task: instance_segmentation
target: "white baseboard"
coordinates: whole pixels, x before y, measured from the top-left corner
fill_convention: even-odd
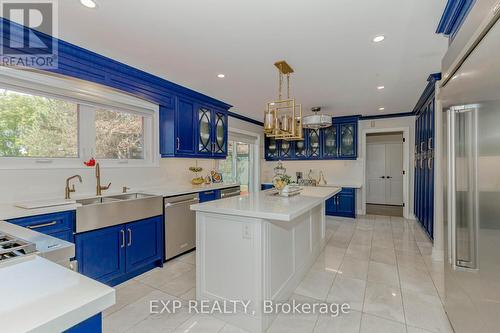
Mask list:
[[[444,261],[444,251],[442,250],[438,250],[433,247],[432,251],[432,255],[431,256],[433,261],[437,261],[440,262]]]

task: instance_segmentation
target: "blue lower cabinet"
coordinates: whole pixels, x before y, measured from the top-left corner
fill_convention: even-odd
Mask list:
[[[155,261],[162,257],[163,240],[162,223],[158,223],[158,218],[151,218],[137,222],[126,224],[126,238],[127,242],[126,253],[126,270],[130,271]]]
[[[220,194],[221,196],[220,190],[211,190],[209,191],[204,191],[199,193],[200,204],[201,203],[216,200],[220,199],[221,198]]]
[[[342,188],[341,192],[340,192],[333,197],[329,199],[325,202],[325,214],[331,216],[338,216],[356,218],[356,190],[353,188]]]
[[[163,216],[158,216],[142,220],[83,233],[75,235],[76,247],[76,258],[78,262],[78,270],[82,274],[109,285],[116,285],[155,267],[162,265],[163,251]]]
[[[102,331],[102,314],[100,313],[95,315],[65,331],[63,332],[66,333],[101,333]]]
[[[265,190],[272,189],[274,186],[272,184],[264,183],[266,184],[261,184],[261,190]]]
[[[78,270],[81,274],[104,283],[107,283],[125,274],[125,248],[126,244],[125,231],[122,225],[118,225],[75,235],[76,247],[76,258],[78,261]]]
[[[75,229],[75,222],[76,218],[75,211],[63,211],[65,212],[60,212],[13,219],[12,219],[6,221],[39,232],[55,237],[71,242],[73,242],[73,233]]]
[[[325,201],[325,213],[326,215],[335,216],[337,211],[337,196],[335,196],[331,198]]]

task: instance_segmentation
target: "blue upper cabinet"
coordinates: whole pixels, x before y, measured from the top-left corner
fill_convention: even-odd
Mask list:
[[[337,125],[339,150],[338,157],[340,159],[357,159],[357,119],[345,119]]]
[[[207,158],[225,158],[227,154],[228,122],[227,117],[227,109],[221,109],[202,102],[187,98],[179,97],[174,108],[160,108],[160,151],[162,157],[184,157]]]
[[[159,105],[159,125],[160,153],[162,157],[191,157],[224,158],[227,154],[227,113],[231,105],[135,68],[61,40],[52,37],[37,31],[35,35],[48,45],[54,40],[58,46],[58,67],[48,71],[61,75],[80,79],[114,88]],[[210,130],[210,142],[207,147],[209,152],[199,151],[197,132],[199,128],[198,119],[198,110],[199,106],[207,106],[211,113]],[[30,29],[0,17],[0,24],[6,23],[12,29],[16,29],[18,35]],[[5,40],[3,44],[8,45],[9,40]]]
[[[225,158],[227,154],[228,128],[228,119],[227,112],[220,110],[214,110],[213,113],[212,138],[213,138],[213,156],[217,158]]]
[[[190,156],[196,153],[195,144],[196,106],[195,102],[191,101],[191,100],[179,98],[175,114],[175,152],[177,156],[185,155]]]
[[[305,130],[306,141],[307,151],[307,159],[320,159],[321,157],[320,131],[319,129],[308,129],[310,130]]]
[[[271,161],[278,160],[279,158],[279,151],[278,142],[279,141],[274,138],[266,137],[265,140],[265,156],[266,160]]]
[[[280,148],[279,153],[280,159],[290,159],[294,158],[294,151],[295,145],[293,141],[290,141],[282,140],[280,144]]]
[[[335,160],[353,160],[357,158],[357,154],[358,124],[359,116],[350,116],[333,118],[333,125],[329,127],[318,130],[304,129],[304,139],[300,141],[287,142],[283,140],[277,140],[270,138],[266,138],[265,147],[265,156],[267,161],[282,160],[326,160],[330,159]]]
[[[323,158],[328,159],[332,159],[337,158],[338,154],[338,145],[337,126],[331,126],[326,128],[321,131],[321,136]]]
[[[459,30],[461,26],[474,4],[476,0],[448,0],[445,8],[437,28],[436,33],[443,34],[453,39]]]

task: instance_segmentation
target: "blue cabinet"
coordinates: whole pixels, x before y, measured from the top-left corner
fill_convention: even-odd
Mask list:
[[[265,157],[267,161],[284,160],[353,160],[357,158],[358,122],[360,116],[350,116],[346,117],[339,117],[333,118],[333,125],[327,128],[317,130],[313,129],[304,129],[304,139],[300,141],[293,141],[289,142],[266,137],[265,146]]]
[[[338,131],[339,139],[338,143],[339,147],[338,159],[355,159],[357,156],[357,121],[355,122],[348,120],[342,122],[338,124]]]
[[[76,245],[76,258],[78,261],[78,269],[79,273],[104,283],[114,280],[125,274],[125,248],[126,246],[125,231],[122,225],[119,225],[75,235]]]
[[[440,79],[440,74],[433,74],[429,76],[427,85],[417,104],[413,110],[416,115],[415,132],[415,150],[414,195],[414,214],[421,225],[431,239],[433,238],[434,220],[434,152],[435,130],[434,126],[435,114],[435,87],[436,81]]]
[[[200,204],[201,203],[216,200],[220,199],[221,198],[221,194],[220,190],[212,190],[208,191],[204,191],[199,193]]]
[[[162,257],[162,250],[163,246],[162,241],[163,237],[162,226],[162,220],[158,218],[150,218],[141,221],[130,223],[125,225],[126,239],[126,260],[125,267],[126,271],[131,271],[155,261]]]
[[[266,137],[265,140],[265,156],[266,160],[271,161],[278,160],[279,158],[279,151],[278,142],[279,141],[274,138]]]
[[[99,313],[95,315],[76,325],[65,331],[63,332],[66,333],[101,333],[102,331],[102,315],[103,314]]]
[[[336,216],[349,217],[356,218],[356,190],[353,188],[342,188],[341,192],[340,192],[333,197],[329,199],[325,202],[325,215]]]
[[[39,215],[8,220],[8,222],[24,227],[55,237],[71,242],[73,242],[73,233],[75,229],[75,211],[64,211],[66,212],[61,212]]]
[[[76,249],[76,258],[78,262],[78,269],[80,273],[99,281],[111,285],[115,285],[162,264],[163,252],[163,216],[158,216],[142,220],[82,233],[75,235]]]
[[[195,136],[196,120],[196,105],[194,101],[183,98],[178,98],[177,103],[177,107],[175,110],[175,156],[188,156],[195,155],[196,151],[195,146]]]
[[[160,107],[160,152],[162,157],[182,157],[205,158],[225,158],[227,155],[227,142],[228,134],[227,109],[222,109],[190,98],[178,97],[176,100],[176,104],[174,108]]]
[[[306,148],[307,146],[306,155],[307,159],[311,160],[315,159],[319,159],[322,157],[321,152],[320,134],[320,130],[318,129],[308,129],[304,131],[304,134],[306,138],[305,143],[306,141]]]

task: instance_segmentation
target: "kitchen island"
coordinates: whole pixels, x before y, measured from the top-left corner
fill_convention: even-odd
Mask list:
[[[326,188],[304,187],[300,195],[287,198],[275,195],[273,190],[256,192],[241,196],[200,204],[192,205],[191,209],[196,211],[197,227],[196,291],[198,300],[235,301],[250,301],[249,308],[239,307],[237,314],[223,316],[225,320],[251,332],[264,332],[270,325],[275,316],[264,314],[263,301],[286,301],[303,278],[325,245],[325,201],[341,191],[341,188],[330,187]]]

